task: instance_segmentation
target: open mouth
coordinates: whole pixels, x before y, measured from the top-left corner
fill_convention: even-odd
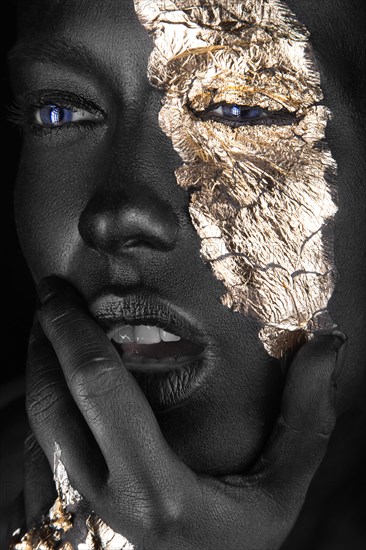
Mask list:
[[[203,379],[206,373],[208,362],[205,357],[206,343],[200,331],[193,326],[180,312],[175,312],[171,305],[151,295],[140,294],[124,296],[102,296],[90,306],[91,313],[103,327],[109,338],[121,357],[124,366],[130,371],[145,394],[154,411],[160,411],[174,407],[186,400],[203,385]]]
[[[109,334],[109,336],[122,358],[125,365],[130,371],[145,372],[161,372],[178,369],[184,367],[197,360],[205,349],[201,346],[156,326],[148,325],[122,325]]]

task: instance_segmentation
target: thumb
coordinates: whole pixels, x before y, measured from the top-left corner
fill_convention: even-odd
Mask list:
[[[335,398],[337,383],[343,363],[347,344],[345,334],[338,332],[325,335],[319,335],[302,347],[295,356],[288,373],[282,399],[281,412],[269,442],[259,463],[268,489],[281,495],[281,500],[297,515],[303,503],[309,485],[326,451],[328,443],[336,421]]]

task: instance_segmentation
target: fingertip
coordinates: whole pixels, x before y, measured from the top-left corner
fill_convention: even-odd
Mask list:
[[[342,332],[338,330],[330,332],[316,332],[313,336],[298,352],[295,356],[294,363],[299,358],[303,357],[309,360],[317,362],[324,360],[325,357],[333,357],[335,366],[341,350],[343,351],[347,348],[348,340],[346,335]]]
[[[332,331],[332,335],[340,339],[342,343],[346,343],[348,340],[348,339],[347,335],[343,332],[337,329],[337,330]]]
[[[347,340],[338,334],[326,333],[318,333],[301,348],[295,356],[290,366],[286,380],[282,404],[282,410],[287,421],[301,431],[309,428],[322,433],[328,433],[335,420],[335,400],[338,376],[343,367]]]
[[[339,378],[342,372],[348,347],[348,338],[345,333],[337,329],[327,334],[315,334],[313,341],[315,346],[314,351],[325,349],[330,354],[334,354],[334,365],[333,376],[336,381]]]

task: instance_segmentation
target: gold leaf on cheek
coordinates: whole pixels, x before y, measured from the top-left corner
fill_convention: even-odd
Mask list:
[[[331,113],[321,102],[323,98],[319,73],[309,40],[309,33],[284,3],[276,0],[135,0],[135,8],[141,22],[152,36],[155,46],[150,57],[148,73],[151,83],[165,90],[164,103],[159,115],[160,125],[185,163],[176,171],[177,183],[184,188],[194,187],[189,210],[192,221],[201,239],[201,255],[227,290],[221,301],[224,305],[260,321],[263,327],[260,336],[268,352],[278,357],[285,353],[291,342],[303,340],[298,334],[310,334],[316,328],[334,326],[326,308],[334,286],[335,270],[333,256],[333,223],[336,210],[336,165],[325,139],[325,129]],[[210,110],[221,104],[260,108],[266,115],[265,120],[236,123],[210,114]],[[285,336],[294,331],[294,337]]]

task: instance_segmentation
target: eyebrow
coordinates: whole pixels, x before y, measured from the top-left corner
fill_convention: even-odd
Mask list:
[[[58,65],[62,65],[69,64],[84,71],[89,69],[94,71],[99,64],[88,48],[83,43],[68,42],[62,38],[55,38],[52,42],[44,41],[38,38],[19,42],[9,51],[7,58],[8,63],[13,66],[22,61],[29,62],[51,62]]]

